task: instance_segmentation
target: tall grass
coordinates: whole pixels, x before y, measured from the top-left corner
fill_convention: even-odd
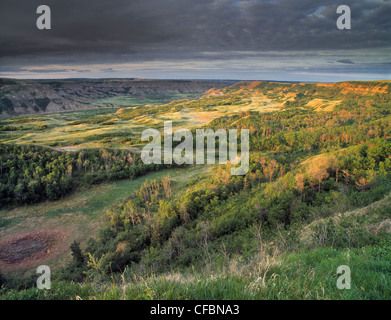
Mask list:
[[[146,272],[142,275],[134,273],[131,268],[118,275],[114,275],[107,279],[96,281],[87,281],[82,284],[53,281],[51,290],[42,291],[34,288],[20,291],[0,291],[0,299],[62,299],[107,300],[179,300],[183,299],[196,300],[254,300],[271,299],[275,300],[292,299],[316,300],[321,299],[391,299],[391,251],[388,240],[375,247],[370,247],[348,250],[340,250],[332,248],[321,248],[308,252],[299,252],[281,255],[277,255],[275,249],[262,246],[253,260],[245,261],[239,257],[231,257],[226,260],[223,268],[211,265],[208,273],[192,269],[182,272],[174,272],[162,274],[157,274]],[[347,265],[351,268],[352,284],[350,290],[338,290],[336,283],[338,278],[337,269],[339,265]]]

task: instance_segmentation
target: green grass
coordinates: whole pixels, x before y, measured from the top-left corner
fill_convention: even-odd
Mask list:
[[[172,121],[175,129],[199,127],[226,113],[256,110],[263,112],[269,110],[259,106],[258,97],[255,102],[250,99],[247,104],[234,106],[221,104],[216,108],[204,110],[197,107],[199,102],[189,101],[201,96],[196,94],[151,94],[141,97],[128,95],[107,98],[96,101],[95,106],[100,109],[44,115],[20,117],[12,118],[3,123],[15,128],[15,131],[0,131],[0,142],[5,143],[28,144],[36,144],[59,148],[74,146],[78,148],[100,148],[104,147],[119,148],[135,146],[140,138],[143,129],[152,127],[157,128],[162,125],[163,121]],[[137,106],[153,106],[147,108],[156,108],[156,114],[143,114],[131,119],[123,119],[116,113],[119,108],[134,107]],[[157,107],[173,101],[178,101],[179,110],[183,107],[187,111],[173,111],[164,107]],[[187,110],[186,105],[192,106],[194,104],[193,109]],[[207,107],[209,98],[203,100]]]
[[[161,105],[177,100],[187,99],[191,100],[199,98],[201,94],[148,94],[144,96],[123,95],[121,96],[110,97],[98,100],[93,105],[100,106],[111,106],[130,107],[146,105]]]
[[[2,215],[0,215],[0,229],[3,228],[11,228],[13,226],[18,224],[21,220],[20,218],[14,218],[4,219]]]
[[[208,169],[204,166],[193,166],[182,169],[168,169],[150,173],[142,177],[132,180],[125,180],[101,184],[75,191],[74,193],[58,201],[41,203],[33,205],[28,205],[7,210],[0,210],[0,216],[8,218],[0,220],[0,226],[5,227],[12,222],[4,222],[9,221],[8,216],[13,217],[13,225],[21,219],[35,217],[44,217],[48,219],[55,218],[65,214],[71,215],[82,214],[89,217],[94,218],[101,216],[105,211],[116,203],[130,197],[130,195],[141,187],[145,180],[158,180],[169,174],[171,178],[176,184],[176,188],[182,188],[187,181]]]
[[[5,210],[0,210],[0,238],[13,236],[12,237],[38,231],[60,229],[70,234],[61,245],[64,254],[69,252],[69,245],[74,240],[78,240],[84,245],[90,237],[96,236],[98,232],[105,224],[106,211],[113,206],[122,202],[129,198],[147,180],[159,180],[165,176],[169,175],[174,183],[174,190],[178,190],[184,187],[187,181],[207,170],[207,166],[191,166],[181,169],[168,169],[150,173],[142,177],[132,180],[125,180],[101,184],[77,190],[72,194],[57,201],[49,202],[44,202],[32,205],[27,205]],[[54,268],[61,266],[65,262],[61,259],[55,258],[47,262]]]
[[[120,299],[131,300],[234,300],[260,300],[264,299],[277,300],[293,299],[316,300],[340,299],[345,300],[368,299],[391,299],[391,251],[389,241],[379,246],[348,250],[340,250],[329,248],[318,249],[310,252],[298,252],[280,257],[277,265],[271,268],[267,274],[257,274],[245,267],[240,272],[232,271],[215,271],[208,274],[192,271],[180,273],[159,274],[146,274],[142,277],[125,271],[123,278],[117,277],[112,278],[103,283],[87,282],[81,285],[73,283],[59,282],[54,281],[52,289],[47,291],[42,291],[35,289],[16,291],[11,290],[0,294],[0,299],[59,299],[63,300],[80,298],[87,300],[116,300]],[[337,268],[342,265],[348,265],[351,270],[351,289],[338,289],[336,284],[338,279]]]

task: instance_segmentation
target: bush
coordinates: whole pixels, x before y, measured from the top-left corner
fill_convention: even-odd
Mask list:
[[[5,283],[5,278],[0,269],[0,289]]]
[[[37,130],[44,130],[48,128],[48,125],[44,124],[40,125],[39,125],[34,128]]]

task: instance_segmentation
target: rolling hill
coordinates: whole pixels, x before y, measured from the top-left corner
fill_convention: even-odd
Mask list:
[[[232,81],[207,81],[153,80],[131,79],[67,80],[26,80],[0,79],[0,118],[7,118],[13,116],[54,113],[69,111],[92,109],[103,106],[99,102],[105,103],[107,98],[120,97],[133,97],[135,101],[131,105],[139,103],[144,105],[146,97],[155,97],[155,99],[163,97],[168,101],[177,99],[176,95],[185,94],[196,94],[198,95],[211,88],[222,88],[233,83]]]
[[[284,83],[261,81],[242,81],[222,87],[209,88],[197,98],[179,98],[172,102],[137,106],[119,105],[93,110],[18,117],[0,120],[0,249],[0,267],[5,274],[5,288],[0,293],[0,299],[16,296],[49,299],[150,299],[373,299],[390,298],[391,247],[390,208],[391,180],[391,96],[389,81],[353,81],[330,84],[318,83]],[[204,129],[248,129],[250,133],[250,165],[246,176],[229,175],[231,164],[202,166],[146,165],[140,162],[140,149],[146,144],[139,139],[144,128],[161,129],[164,121],[173,121],[173,128]],[[55,290],[45,294],[33,289],[34,267],[43,263],[53,266]],[[336,287],[337,267],[348,264],[352,271],[352,290],[341,291]],[[88,89],[79,94],[86,99]]]

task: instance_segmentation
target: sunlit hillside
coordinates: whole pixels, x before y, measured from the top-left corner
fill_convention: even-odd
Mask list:
[[[99,109],[8,118],[0,121],[0,260],[1,280],[0,299],[24,298],[29,299],[389,299],[391,280],[391,210],[390,203],[391,181],[391,81],[323,83],[287,83],[246,81],[208,90],[198,97],[177,96],[175,101],[125,106],[117,102]],[[231,165],[146,165],[141,161],[140,152],[146,142],[141,141],[141,133],[147,128],[163,129],[165,121],[172,121],[174,129],[249,129],[250,167],[244,176],[230,175]],[[43,264],[52,268],[54,290],[43,292],[34,288],[36,267]],[[348,264],[352,273],[352,289],[342,291],[337,288],[337,267]]]

